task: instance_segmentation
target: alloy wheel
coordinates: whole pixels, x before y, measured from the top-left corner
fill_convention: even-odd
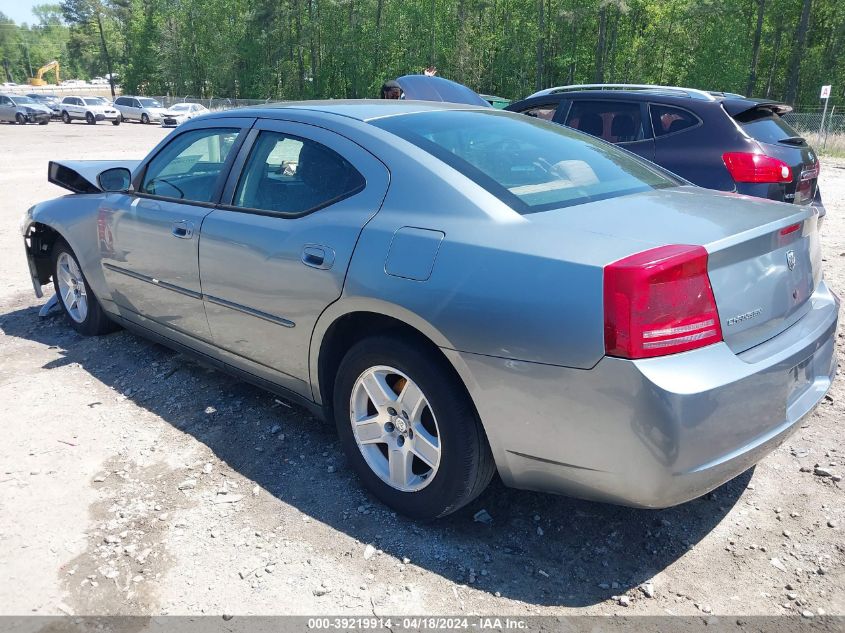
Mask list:
[[[440,465],[442,449],[438,424],[427,398],[418,385],[402,372],[389,366],[375,366],[364,371],[355,382],[350,399],[350,420],[355,440],[367,464],[380,479],[395,489],[405,492],[416,492],[426,487],[434,478]]]
[[[74,258],[68,252],[63,252],[58,255],[57,264],[58,288],[64,305],[70,317],[77,323],[84,322],[88,314],[88,300],[84,278],[78,265]]]

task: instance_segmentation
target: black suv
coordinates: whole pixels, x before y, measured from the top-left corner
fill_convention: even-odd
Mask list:
[[[815,151],[779,116],[792,108],[781,103],[744,97],[740,95],[661,86],[616,84],[596,84],[551,88],[509,105],[505,109],[562,124],[598,137],[652,161],[699,186],[799,204],[814,204],[824,214],[817,182],[819,164]]]

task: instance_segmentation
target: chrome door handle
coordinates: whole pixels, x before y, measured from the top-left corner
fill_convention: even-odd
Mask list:
[[[172,224],[171,231],[172,235],[181,239],[191,239],[193,235],[194,227],[193,222],[183,221],[177,221]]]
[[[312,244],[308,244],[303,247],[301,258],[302,263],[309,267],[326,270],[331,268],[334,262],[335,256],[334,250],[326,246]]]

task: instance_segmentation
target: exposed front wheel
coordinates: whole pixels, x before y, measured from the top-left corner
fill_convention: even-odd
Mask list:
[[[21,113],[17,113],[15,118],[18,125],[25,125],[26,121],[25,117]]]
[[[494,471],[494,464],[486,436],[469,397],[455,372],[436,351],[398,336],[383,336],[363,340],[351,348],[341,363],[335,383],[334,412],[339,435],[348,459],[366,487],[383,502],[404,514],[419,519],[433,519],[454,512],[477,497],[489,483]]]
[[[86,120],[87,124],[92,125],[96,124],[96,120],[93,114],[89,112],[90,113],[86,113]]]
[[[75,255],[66,242],[58,240],[53,249],[52,267],[54,287],[60,303],[72,327],[83,335],[97,335],[104,334],[117,330],[118,326],[110,320],[102,309],[83,274]]]
[[[71,118],[68,112],[67,111],[63,111],[61,115],[61,117],[62,121],[66,124],[70,124],[71,122]]]

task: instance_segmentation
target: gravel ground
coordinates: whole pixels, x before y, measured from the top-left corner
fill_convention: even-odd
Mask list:
[[[825,401],[789,441],[753,469],[701,499],[665,511],[642,511],[506,489],[497,481],[473,504],[445,520],[421,525],[395,515],[364,493],[348,470],[333,431],[298,407],[124,331],[102,338],[80,338],[57,313],[41,320],[28,278],[18,230],[18,218],[29,205],[62,192],[45,182],[48,158],[141,158],[166,132],[138,124],[85,126],[54,124],[44,127],[0,126],[0,394],[4,436],[0,454],[0,614],[515,614],[845,614],[845,544],[842,482],[813,473],[816,465],[839,476],[845,469],[842,423],[845,383],[840,378]],[[827,280],[836,291],[845,290],[845,167],[825,162],[821,179],[829,213],[823,231]]]

